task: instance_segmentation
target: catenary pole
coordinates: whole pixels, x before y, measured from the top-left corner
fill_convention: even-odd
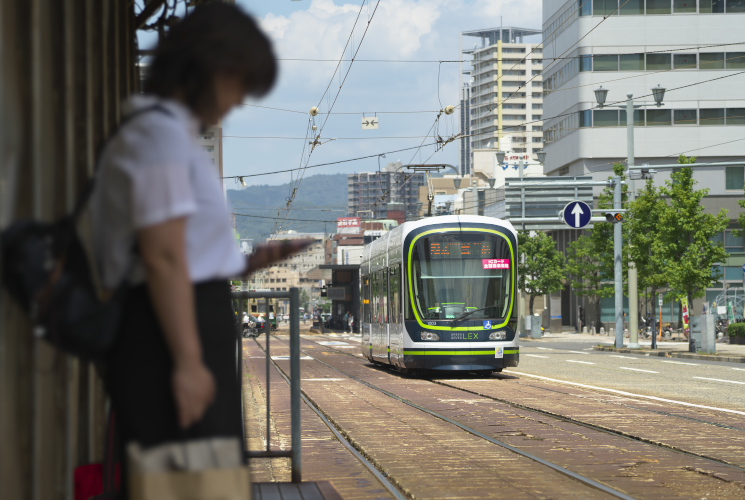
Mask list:
[[[628,269],[629,309],[629,348],[639,348],[638,335],[638,305],[637,270],[634,262],[630,261]],[[635,162],[634,153],[634,113],[633,94],[629,93],[626,107],[627,133],[627,167],[633,167]],[[629,203],[635,200],[635,182],[629,178]]]
[[[623,348],[624,325],[623,310],[623,286],[622,263],[622,224],[617,222],[614,226],[614,269],[615,291],[615,305],[616,325],[615,348]],[[617,211],[622,209],[622,178],[618,175],[614,177],[614,207]]]

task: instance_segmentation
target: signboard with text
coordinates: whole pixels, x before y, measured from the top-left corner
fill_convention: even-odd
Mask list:
[[[361,224],[361,218],[357,217],[348,217],[344,218],[337,218],[337,228],[346,228],[353,227],[358,228]]]

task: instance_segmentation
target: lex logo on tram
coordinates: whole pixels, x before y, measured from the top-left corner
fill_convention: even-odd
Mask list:
[[[373,363],[390,365],[401,371],[464,371],[497,372],[506,367],[517,366],[519,361],[519,344],[516,330],[518,313],[516,304],[517,280],[517,233],[509,222],[497,218],[469,215],[433,217],[405,223],[364,247],[361,268],[362,326],[362,354]]]

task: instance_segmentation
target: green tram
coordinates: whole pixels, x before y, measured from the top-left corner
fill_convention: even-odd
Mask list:
[[[518,366],[519,346],[516,330],[518,314],[516,300],[517,268],[517,233],[509,222],[495,218],[470,215],[433,217],[405,223],[365,246],[361,265],[362,331],[362,354],[372,363],[389,364],[403,372],[428,370],[498,372],[504,368]]]

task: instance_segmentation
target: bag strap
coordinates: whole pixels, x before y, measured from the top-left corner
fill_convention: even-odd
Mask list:
[[[173,113],[161,104],[156,104],[136,110],[125,116],[115,129],[104,142],[99,150],[98,154],[94,174],[78,196],[72,214],[72,218],[73,222],[77,221],[85,208],[93,192],[95,186],[96,174],[98,170],[101,154],[109,143],[118,133],[123,127],[127,123],[136,117],[150,111],[157,111],[173,117]]]

